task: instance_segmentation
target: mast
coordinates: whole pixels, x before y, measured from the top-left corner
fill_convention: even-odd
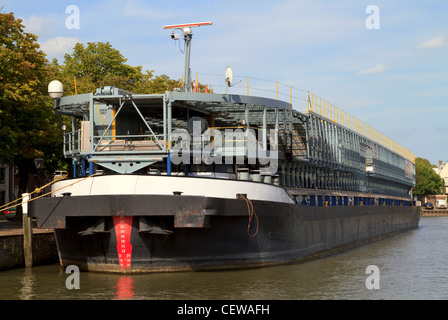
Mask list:
[[[192,92],[191,85],[191,79],[190,60],[191,42],[193,34],[191,30],[192,27],[197,27],[205,25],[212,25],[211,21],[206,22],[190,23],[183,24],[171,25],[164,26],[163,29],[173,29],[171,36],[172,40],[177,40],[181,37],[173,32],[177,29],[182,31],[185,43],[185,61],[184,72],[185,80],[183,86],[183,92]]]

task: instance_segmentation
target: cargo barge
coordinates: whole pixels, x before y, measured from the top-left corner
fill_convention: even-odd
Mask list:
[[[160,272],[246,268],[292,263],[327,254],[418,227],[421,209],[413,204],[412,189],[415,184],[415,158],[409,151],[367,130],[359,130],[342,119],[328,117],[318,111],[316,102],[309,98],[305,112],[296,111],[291,104],[280,100],[242,95],[192,92],[189,66],[189,47],[191,39],[191,28],[202,24],[167,26],[182,31],[186,45],[185,82],[180,90],[158,94],[136,94],[113,87],[102,87],[91,93],[61,97],[60,83],[53,82],[49,88],[55,100],[55,113],[72,118],[72,130],[64,134],[64,156],[73,159],[74,177],[53,183],[51,196],[30,202],[30,215],[36,217],[38,228],[53,228],[61,266],[77,265],[81,270],[124,273]]]

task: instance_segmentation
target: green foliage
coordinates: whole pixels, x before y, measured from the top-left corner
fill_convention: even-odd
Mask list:
[[[20,193],[25,191],[28,174],[36,172],[33,161],[37,156],[45,159],[45,170],[49,176],[56,170],[71,170],[70,161],[64,158],[62,152],[63,137],[59,121],[53,110],[53,101],[48,95],[47,88],[49,81],[57,79],[63,83],[65,96],[83,93],[94,92],[96,88],[104,86],[113,86],[136,93],[162,93],[181,87],[181,81],[171,79],[165,75],[154,76],[154,70],[142,72],[142,66],[135,67],[126,64],[127,59],[108,42],[87,43],[86,45],[77,42],[71,54],[65,54],[64,63],[60,65],[56,59],[49,63],[37,42],[37,36],[25,32],[21,20],[15,18],[13,13],[3,13],[0,8],[0,163],[13,165],[18,169],[20,178]],[[71,123],[67,117],[64,121],[71,128]],[[200,92],[204,91],[204,86],[199,84]]]
[[[65,54],[65,59],[64,64],[59,66],[56,60],[53,60],[52,65],[56,68],[55,77],[64,84],[64,95],[72,95],[78,93],[83,93],[92,92],[97,88],[107,85],[115,86],[127,90],[132,89],[133,84],[142,77],[141,67],[133,67],[124,63],[128,60],[124,58],[119,51],[115,49],[108,43],[88,43],[86,47],[78,42],[73,49],[73,54]],[[75,76],[76,78],[76,89],[75,86]]]
[[[56,154],[54,150],[61,150],[60,132],[57,120],[52,107],[52,102],[47,93],[47,85],[51,76],[51,70],[46,59],[37,42],[37,36],[24,32],[24,27],[21,20],[15,18],[13,13],[6,14],[0,12],[0,146],[0,162],[16,166],[21,174],[33,172],[34,168],[33,159],[37,157],[43,157],[46,161],[46,167],[50,170],[60,165],[61,153]]]
[[[162,93],[168,90],[172,90],[181,86],[180,80],[172,80],[168,76],[164,75],[154,77],[153,70],[142,73],[142,66],[134,67],[126,64],[127,61],[119,51],[113,48],[109,42],[104,43],[98,42],[96,43],[87,43],[87,46],[77,43],[74,48],[72,54],[65,54],[64,59],[64,64],[60,65],[54,60],[51,65],[56,69],[55,77],[64,84],[64,95],[70,95],[78,93],[94,92],[95,89],[104,86],[114,86],[131,92],[140,93]]]
[[[416,158],[415,164],[416,172],[416,186],[414,191],[414,195],[419,196],[424,196],[428,195],[441,194],[443,186],[443,181],[437,173],[433,169],[434,166],[426,159]]]
[[[94,43],[89,43],[85,46],[79,43],[76,44],[71,54],[65,54],[63,64],[59,66],[58,61],[54,60],[51,65],[55,78],[62,82],[64,86],[64,95],[70,95],[82,93],[93,92],[98,88],[105,86],[114,86],[132,92],[143,94],[163,93],[167,91],[171,91],[182,86],[182,81],[172,79],[164,74],[154,76],[154,70],[146,70],[143,74],[141,66],[131,66],[126,63],[127,61],[119,51],[113,48],[109,42],[104,43],[100,42]],[[205,92],[205,86],[199,83],[199,92]]]

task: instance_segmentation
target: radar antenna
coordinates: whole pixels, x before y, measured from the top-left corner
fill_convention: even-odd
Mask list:
[[[193,27],[198,27],[206,25],[212,25],[211,21],[206,22],[189,23],[173,25],[169,25],[163,26],[163,29],[173,29],[171,36],[172,39],[177,40],[180,38],[173,33],[177,29],[181,30],[183,34],[185,43],[185,72],[184,70],[185,79],[183,87],[183,91],[188,92],[192,92],[191,83],[190,57],[191,41],[193,35],[191,29]]]

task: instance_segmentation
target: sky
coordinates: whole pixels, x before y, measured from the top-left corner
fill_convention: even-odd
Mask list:
[[[289,102],[292,93],[293,108],[301,112],[306,112],[306,96],[309,91],[364,122],[411,151],[418,157],[427,159],[433,164],[448,162],[448,0],[321,0],[305,1],[299,0],[177,1],[111,0],[107,1],[23,0],[0,0],[4,12],[14,12],[16,18],[22,19],[26,31],[38,35],[38,42],[50,61],[54,58],[63,64],[65,53],[70,54],[75,43],[108,42],[126,58],[129,65],[142,66],[142,70],[154,70],[155,75],[165,74],[174,79],[180,79],[184,70],[184,42],[170,39],[171,30],[163,29],[164,25],[211,21],[212,25],[193,28],[190,65],[193,77],[197,74],[199,82],[210,85],[215,92],[225,92],[224,80],[226,67],[230,66],[234,76],[233,86],[227,89],[229,93],[247,94],[247,82],[250,94],[276,98],[278,81],[279,99]]]

